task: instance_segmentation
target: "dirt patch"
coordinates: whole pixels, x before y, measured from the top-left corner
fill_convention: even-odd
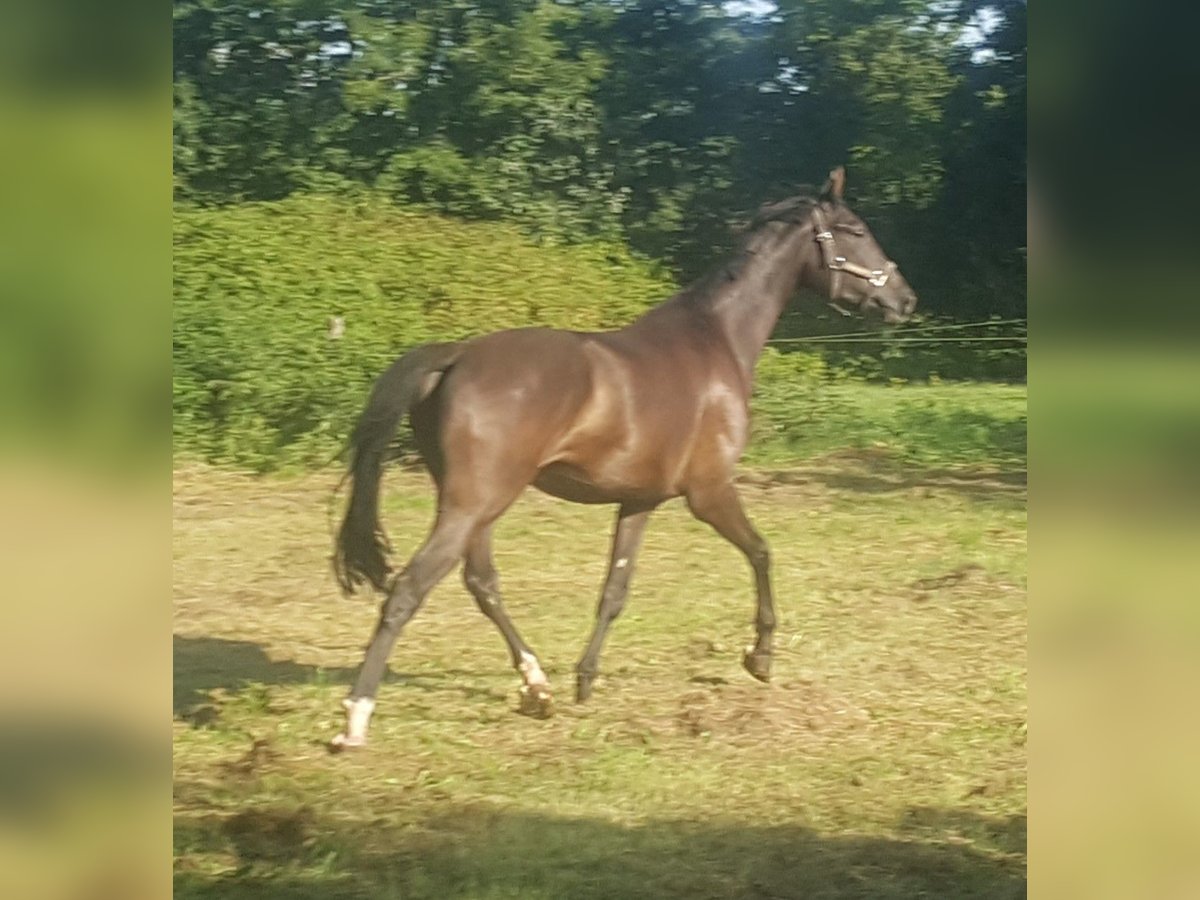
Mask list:
[[[742,744],[784,737],[794,740],[806,736],[826,738],[832,734],[861,729],[869,723],[869,715],[848,698],[839,696],[818,684],[805,682],[794,682],[762,688],[756,685],[744,685],[722,682],[703,689],[690,690],[681,696],[675,721],[678,732],[691,737],[705,737]]]

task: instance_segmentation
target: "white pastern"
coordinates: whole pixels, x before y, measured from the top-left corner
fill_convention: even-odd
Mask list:
[[[529,652],[522,652],[519,669],[527,685],[531,687],[537,686],[542,687],[548,685],[548,680],[541,668],[537,658]]]
[[[343,706],[347,711],[348,717],[346,737],[349,742],[360,742],[365,741],[367,729],[375,704],[374,700],[367,698],[359,698],[355,699],[347,698],[343,700]]]

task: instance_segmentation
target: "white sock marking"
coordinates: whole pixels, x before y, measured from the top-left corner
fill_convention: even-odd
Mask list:
[[[355,699],[347,698],[343,700],[343,705],[348,712],[347,737],[351,739],[365,739],[367,729],[375,704],[374,700],[367,698],[359,698]]]
[[[522,650],[519,668],[528,686],[544,686],[548,684],[548,680],[541,668],[537,658],[532,654]]]

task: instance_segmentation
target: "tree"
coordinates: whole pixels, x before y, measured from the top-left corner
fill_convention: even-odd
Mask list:
[[[202,204],[278,198],[299,190],[382,191],[397,201],[467,217],[506,219],[553,241],[620,240],[687,279],[707,268],[732,242],[732,227],[762,202],[788,195],[840,163],[849,164],[851,198],[922,293],[925,308],[950,314],[1019,313],[1024,310],[1025,4],[1016,0],[782,0],[775,9],[735,14],[719,0],[460,0],[434,4],[403,0],[177,0],[175,7],[175,178],[178,197]],[[961,40],[969,24],[992,21],[973,47]]]

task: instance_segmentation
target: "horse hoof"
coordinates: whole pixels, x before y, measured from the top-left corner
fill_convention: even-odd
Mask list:
[[[756,650],[749,647],[743,654],[743,666],[750,675],[760,682],[768,683],[770,679],[771,655],[769,651],[765,652]]]
[[[366,743],[365,737],[348,737],[345,733],[340,733],[330,740],[328,747],[331,753],[338,753],[353,749],[365,747]]]
[[[552,717],[554,713],[553,696],[543,688],[532,688],[527,685],[522,687],[520,694],[520,703],[519,710],[521,714],[535,718],[544,719]]]

